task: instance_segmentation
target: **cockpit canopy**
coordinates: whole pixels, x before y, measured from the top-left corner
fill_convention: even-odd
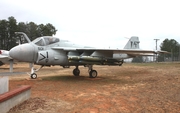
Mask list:
[[[33,43],[39,46],[45,46],[59,42],[60,40],[61,39],[50,36],[42,36],[44,37],[40,37],[32,41]]]

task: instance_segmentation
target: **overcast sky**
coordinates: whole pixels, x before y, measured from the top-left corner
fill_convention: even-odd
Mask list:
[[[45,24],[50,23],[54,25],[58,31],[55,36],[61,38],[76,42],[77,43],[85,45],[92,46],[107,48],[123,48],[128,40],[131,36],[138,36],[140,40],[140,49],[151,49],[155,50],[155,39],[160,39],[158,42],[158,47],[165,38],[174,39],[180,43],[180,6],[179,8],[180,0],[0,0],[0,20],[4,19],[8,19],[8,17],[13,16],[19,22],[34,22],[38,24]]]

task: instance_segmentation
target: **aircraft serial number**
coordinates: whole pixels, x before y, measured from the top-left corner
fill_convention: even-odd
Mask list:
[[[38,47],[38,50],[44,50],[44,48],[42,47]]]

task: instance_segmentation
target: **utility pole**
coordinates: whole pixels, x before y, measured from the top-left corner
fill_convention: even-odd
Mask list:
[[[154,39],[156,42],[156,52],[157,50],[157,41],[161,39]],[[157,63],[157,54],[155,54],[155,60]]]
[[[161,39],[154,39],[156,42],[156,51],[157,49],[157,41]]]

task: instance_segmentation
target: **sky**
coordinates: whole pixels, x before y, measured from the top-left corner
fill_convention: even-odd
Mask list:
[[[79,44],[104,48],[117,48],[122,49],[125,45],[131,36],[138,36],[140,41],[140,48],[142,49],[155,50],[156,43],[154,39],[160,39],[157,44],[158,44],[158,51],[160,45],[166,38],[170,39],[174,39],[180,43],[180,13],[179,0],[0,0],[0,20],[4,19],[8,19],[8,17],[13,16],[19,22],[33,22],[37,24],[44,24],[51,23],[58,30],[55,36],[60,38],[72,41]]]

